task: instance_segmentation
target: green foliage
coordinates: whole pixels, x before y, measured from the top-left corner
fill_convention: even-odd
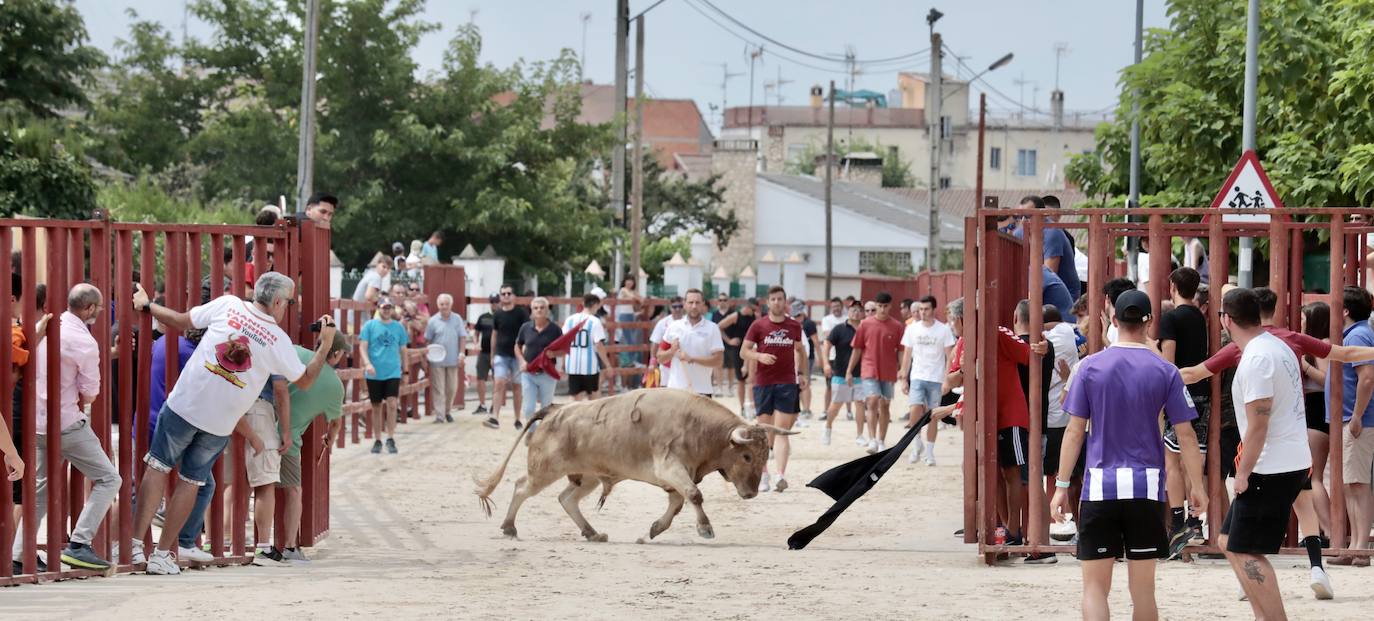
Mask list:
[[[873,152],[883,157],[882,179],[881,183],[882,187],[916,187],[915,177],[911,174],[911,162],[903,157],[900,148],[886,148],[881,142],[871,143],[862,138],[858,138],[847,144],[842,138],[836,142],[836,155],[842,157],[845,153],[860,152]],[[794,174],[816,175],[816,158],[824,154],[824,146],[819,140],[811,139],[805,145],[797,157],[785,164],[787,171]]]
[[[1262,4],[1257,119],[1257,150],[1280,195],[1288,206],[1342,206],[1365,204],[1374,197],[1374,175],[1369,174],[1374,138],[1374,68],[1368,61],[1368,51],[1374,44],[1374,3],[1369,0],[1272,0]],[[1142,157],[1142,206],[1200,206],[1208,204],[1240,154],[1245,34],[1245,3],[1204,0],[1170,0],[1171,28],[1147,32],[1145,60],[1123,72],[1116,121],[1099,128],[1097,154],[1107,163],[1101,175],[1079,157],[1065,174],[1092,196],[1122,196],[1128,191],[1130,128],[1135,89],[1139,92]]]
[[[675,253],[680,253],[684,259],[690,259],[691,253],[690,235],[682,235],[675,237],[663,237],[649,241],[642,247],[641,262],[641,267],[651,280],[661,280],[664,272],[663,264],[672,258]]]
[[[162,184],[147,176],[142,176],[129,183],[113,183],[100,188],[98,195],[99,204],[109,210],[112,219],[123,222],[196,223],[207,224],[253,224],[254,211],[246,206],[241,206],[226,202],[205,204],[193,198],[172,196],[165,191]]]
[[[701,233],[713,236],[719,248],[723,248],[738,230],[739,223],[734,212],[720,209],[724,202],[724,188],[720,186],[720,175],[714,175],[701,182],[690,181],[681,176],[665,174],[657,158],[652,154],[646,152],[643,165],[644,185],[644,239],[649,243],[675,238],[690,240],[691,234]],[[653,273],[648,267],[650,259],[642,258],[642,264],[646,272]],[[626,188],[632,187],[627,177]],[[671,252],[661,260],[671,258]]]
[[[6,0],[0,3],[0,101],[14,100],[31,114],[40,117],[54,118],[62,109],[83,107],[88,101],[83,88],[95,69],[104,64],[105,58],[101,52],[85,44],[88,38],[81,16],[70,2],[51,0]]]
[[[96,207],[96,190],[90,168],[80,156],[66,145],[75,145],[79,151],[81,139],[65,120],[34,118],[28,111],[19,109],[12,103],[0,112],[0,218],[18,214],[75,219],[89,218]]]

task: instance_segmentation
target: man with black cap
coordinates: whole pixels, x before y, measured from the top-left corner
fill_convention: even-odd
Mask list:
[[[1073,472],[1086,437],[1086,467],[1078,519],[1078,554],[1082,567],[1084,590],[1081,609],[1085,619],[1109,619],[1108,599],[1115,559],[1126,557],[1135,618],[1158,618],[1154,593],[1156,562],[1167,555],[1164,450],[1158,420],[1161,409],[1176,429],[1184,469],[1191,480],[1190,501],[1196,514],[1206,511],[1207,499],[1202,477],[1202,460],[1193,426],[1184,424],[1197,417],[1178,369],[1158,356],[1147,344],[1152,302],[1144,292],[1129,289],[1116,298],[1114,321],[1120,339],[1105,350],[1084,360],[1072,379],[1063,408],[1071,417],[1062,445],[1051,512],[1056,521],[1063,522]]]

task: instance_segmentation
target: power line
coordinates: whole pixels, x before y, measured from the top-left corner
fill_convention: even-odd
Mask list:
[[[798,54],[817,59],[830,62],[861,64],[888,62],[913,58],[920,54],[929,53],[928,49],[891,57],[879,59],[850,59],[832,54],[827,55],[814,53],[783,43],[764,34],[750,27],[721,9],[708,0],[695,0],[709,7],[715,12],[744,30],[774,45]]]
[[[686,0],[684,3],[726,32],[753,47],[761,47],[756,41],[743,36],[710,15],[697,6],[690,0]],[[796,60],[771,50],[764,50],[764,53],[799,66],[827,73],[844,76],[850,75],[847,70],[819,66]],[[832,60],[845,61],[838,59],[826,59]]]

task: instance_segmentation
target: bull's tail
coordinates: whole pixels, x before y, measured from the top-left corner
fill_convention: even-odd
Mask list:
[[[474,476],[474,482],[477,487],[475,491],[479,499],[480,506],[487,517],[491,517],[494,507],[494,502],[491,498],[491,494],[500,483],[511,458],[519,446],[521,441],[530,430],[535,422],[543,420],[549,412],[553,411],[553,405],[535,413],[533,417],[526,424],[496,471],[486,479],[478,479]]]

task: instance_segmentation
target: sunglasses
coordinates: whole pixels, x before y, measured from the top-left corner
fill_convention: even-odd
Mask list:
[[[684,307],[683,304],[673,304],[672,303],[671,308],[675,310],[681,309]]]

